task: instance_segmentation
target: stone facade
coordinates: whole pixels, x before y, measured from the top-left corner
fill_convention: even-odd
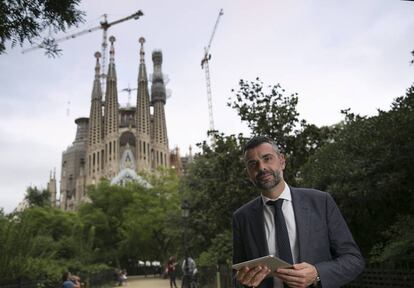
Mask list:
[[[116,184],[121,184],[131,179],[140,182],[141,178],[136,174],[142,171],[153,172],[159,167],[170,167],[170,157],[165,116],[166,92],[163,73],[161,69],[162,61],[162,51],[153,51],[152,56],[154,70],[152,79],[151,90],[148,89],[148,80],[145,63],[144,38],[139,38],[140,52],[136,106],[120,107],[118,97],[117,79],[115,65],[115,58],[114,37],[110,37],[111,44],[108,71],[106,75],[106,82],[105,101],[101,89],[100,52],[95,53],[96,63],[92,92],[89,118],[79,118],[75,120],[77,127],[75,141],[62,155],[59,208],[66,210],[74,210],[80,202],[87,200],[86,191],[86,185],[97,184],[100,179],[105,178]],[[151,99],[148,92],[151,91]],[[152,107],[153,114],[150,113]],[[146,181],[141,181],[145,185]]]

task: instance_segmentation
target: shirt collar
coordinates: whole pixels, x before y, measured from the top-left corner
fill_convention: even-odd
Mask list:
[[[261,195],[262,200],[264,205],[269,201],[274,201],[279,199],[283,199],[288,201],[292,201],[291,196],[291,192],[289,187],[285,181],[285,185],[284,189],[279,197],[275,199],[272,199],[267,197],[262,194]]]

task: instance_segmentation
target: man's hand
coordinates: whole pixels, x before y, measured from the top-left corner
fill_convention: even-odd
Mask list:
[[[238,271],[237,271],[236,275],[236,279],[242,284],[247,286],[254,287],[258,286],[266,277],[269,274],[270,270],[268,267],[264,266],[255,266],[257,267],[247,268],[249,267],[244,267]]]
[[[317,277],[318,273],[314,265],[304,262],[296,264],[294,264],[292,268],[287,269],[281,268],[277,269],[275,276],[279,278],[290,287],[295,288],[305,288],[314,283]]]

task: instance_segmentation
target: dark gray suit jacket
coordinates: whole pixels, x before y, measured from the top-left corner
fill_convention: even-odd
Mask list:
[[[359,249],[352,236],[345,221],[332,197],[328,193],[312,189],[306,189],[290,187],[298,237],[299,251],[299,262],[306,262],[314,265],[320,275],[322,288],[339,287],[351,281],[361,273],[364,268],[364,261]],[[233,263],[237,263],[268,255],[268,248],[265,235],[263,205],[261,197],[257,197],[237,210],[233,215]],[[263,281],[259,287],[264,288],[273,288],[273,282],[272,277]],[[234,287],[239,286],[235,279]]]

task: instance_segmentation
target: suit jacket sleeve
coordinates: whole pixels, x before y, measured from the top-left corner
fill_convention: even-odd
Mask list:
[[[239,224],[235,216],[233,215],[232,223],[233,241],[233,263],[239,263],[245,261],[246,257],[243,252],[244,251],[242,242],[242,238],[240,234],[241,233],[240,229]],[[234,269],[233,272],[233,287],[236,288],[240,288],[245,286],[243,285],[242,285],[236,280],[235,275],[236,271]]]
[[[338,207],[329,193],[325,193],[326,197],[325,201],[326,211],[327,233],[331,259],[327,259],[314,264],[320,276],[322,283],[322,287],[338,287],[350,282],[360,274],[364,268],[364,260],[357,245],[354,240],[350,231]]]

